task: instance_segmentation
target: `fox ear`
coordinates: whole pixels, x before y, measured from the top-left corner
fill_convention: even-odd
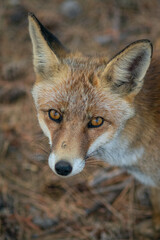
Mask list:
[[[102,82],[104,86],[109,86],[112,92],[113,92],[120,95],[121,96],[126,96],[130,94],[134,96],[139,92],[143,84],[143,79],[145,75],[150,64],[151,59],[152,55],[152,45],[150,41],[148,40],[140,40],[133,43],[128,46],[114,57],[107,65],[102,74]]]
[[[60,63],[60,59],[66,55],[67,55],[67,51],[58,39],[43,26],[40,22],[35,16],[35,15],[31,13],[30,12],[28,16],[29,22],[29,31],[32,42],[33,48],[33,55],[35,71],[36,73],[40,73],[44,74],[48,70],[50,66],[55,66]]]

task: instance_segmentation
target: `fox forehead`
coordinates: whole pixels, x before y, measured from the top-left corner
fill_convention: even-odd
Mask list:
[[[54,108],[69,115],[68,117],[77,115],[82,118],[88,117],[89,118],[95,116],[109,117],[109,120],[119,121],[119,119],[123,120],[124,118],[128,118],[131,114],[132,110],[129,106],[129,103],[119,98],[115,95],[110,93],[110,91],[101,87],[98,83],[99,81],[98,77],[92,73],[92,79],[89,79],[91,75],[82,71],[72,71],[66,75],[63,79],[52,80],[44,80],[39,82],[34,85],[32,93],[38,110],[43,108],[47,110]]]

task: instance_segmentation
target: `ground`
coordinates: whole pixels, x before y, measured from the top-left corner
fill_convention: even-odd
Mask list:
[[[150,192],[148,187],[142,185],[121,169],[114,168],[106,164],[94,161],[90,162],[82,174],[65,180],[58,177],[50,170],[47,161],[49,150],[48,141],[43,135],[38,125],[36,114],[31,94],[31,90],[35,77],[32,64],[32,47],[28,32],[27,12],[34,12],[47,28],[51,30],[68,48],[74,50],[78,49],[90,55],[104,55],[111,57],[128,44],[136,40],[146,38],[153,42],[154,54],[160,49],[160,1],[156,0],[116,0],[112,1],[106,0],[81,0],[77,1],[65,0],[31,0],[2,0],[0,7],[0,45],[1,49],[0,64],[0,240],[29,240],[33,239],[54,240],[133,240],[139,240],[160,239],[160,235],[155,233],[152,220],[152,206],[149,198]]]

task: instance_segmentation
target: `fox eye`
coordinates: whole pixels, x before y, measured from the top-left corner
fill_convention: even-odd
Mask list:
[[[96,117],[92,119],[88,124],[88,128],[95,128],[99,127],[103,124],[104,120],[102,117]]]
[[[62,120],[62,115],[57,111],[53,109],[49,110],[48,114],[50,119],[58,123],[60,123]]]

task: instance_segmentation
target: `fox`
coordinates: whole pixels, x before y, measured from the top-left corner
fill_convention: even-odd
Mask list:
[[[152,188],[152,201],[155,206],[156,221],[160,228],[160,192],[158,189],[160,186],[160,58],[156,57],[152,58],[153,48],[151,41],[147,39],[138,40],[130,44],[111,58],[107,56],[88,56],[84,55],[78,51],[73,52],[68,50],[47,28],[46,29],[33,13],[29,13],[29,31],[33,48],[33,61],[36,80],[32,90],[33,99],[36,107],[39,124],[45,136],[47,136],[50,144],[50,154],[48,160],[49,165],[53,172],[63,178],[72,176],[82,172],[88,159],[98,159],[108,163],[113,166],[122,167],[142,183]]]

